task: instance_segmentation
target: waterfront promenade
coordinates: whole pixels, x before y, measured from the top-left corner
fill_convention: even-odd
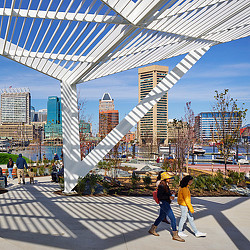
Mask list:
[[[0,195],[0,249],[9,249],[13,250],[24,249],[39,249],[43,250],[48,249],[121,249],[127,250],[150,249],[228,249],[249,249],[250,231],[250,222],[249,217],[250,199],[246,197],[213,197],[193,198],[195,213],[195,218],[198,229],[207,233],[207,238],[195,238],[191,231],[186,229],[188,236],[185,243],[174,241],[171,238],[169,225],[162,222],[158,228],[161,237],[156,237],[148,234],[148,228],[157,216],[158,206],[151,197],[95,197],[63,196],[57,195],[52,192],[59,189],[58,184],[50,182],[50,177],[38,177],[35,185],[17,185],[17,180],[13,181],[8,188],[8,192]],[[180,211],[175,200],[173,204],[173,209],[178,221]]]
[[[223,164],[197,164],[193,165],[189,164],[189,168],[198,169],[208,171],[212,171],[217,172],[215,171],[222,170],[220,171],[225,172],[225,165]],[[250,165],[236,165],[228,164],[227,167],[228,170],[232,170],[238,172],[245,172],[246,174],[250,172]]]

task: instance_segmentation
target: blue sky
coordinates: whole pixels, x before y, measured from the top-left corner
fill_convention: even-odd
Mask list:
[[[214,101],[214,96],[215,90],[222,91],[227,87],[230,92],[230,96],[237,100],[240,106],[245,103],[244,107],[250,109],[250,37],[212,47],[197,63],[169,92],[169,119],[175,118],[179,119],[184,116],[184,108],[186,102],[191,101],[191,106],[196,115],[201,112],[210,111]],[[115,109],[119,110],[120,114],[120,121],[138,103],[138,68],[130,70],[77,85],[82,99],[85,99],[85,113],[90,119],[93,124],[93,132],[97,132],[98,126],[98,108],[99,100],[102,96],[104,92],[109,92],[115,101]],[[16,88],[21,87],[29,87],[31,92],[32,104],[36,110],[46,108],[48,96],[60,96],[60,83],[56,80],[1,56],[0,58],[0,88],[7,88],[11,86]],[[154,64],[169,66],[170,71],[184,56],[179,56],[174,58],[161,61]],[[249,110],[244,124],[250,123],[250,112]]]

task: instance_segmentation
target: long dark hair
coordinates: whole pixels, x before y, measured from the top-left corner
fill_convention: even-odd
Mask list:
[[[164,171],[160,171],[157,177],[157,181],[161,180],[161,173],[165,172]]]
[[[182,188],[187,186],[189,181],[194,179],[193,178],[191,175],[188,175],[184,177],[180,182],[180,187]]]

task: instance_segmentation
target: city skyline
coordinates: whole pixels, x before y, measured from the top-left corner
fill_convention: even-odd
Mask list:
[[[238,99],[238,104],[245,102],[245,108],[250,109],[250,100],[249,96],[250,90],[250,86],[249,82],[250,76],[250,64],[249,60],[250,56],[250,37],[241,39],[212,47],[208,53],[187,73],[176,86],[169,91],[169,119],[175,118],[179,119],[184,116],[184,108],[186,102],[191,101],[191,106],[196,115],[201,112],[211,111],[211,106],[214,101],[213,97],[215,89],[221,91],[228,87],[230,94],[234,99]],[[100,98],[105,92],[109,92],[116,102],[116,108],[120,114],[120,120],[138,103],[138,68],[134,69],[98,79],[78,85],[81,98],[86,99],[86,115],[90,115],[94,133],[98,130],[98,103]],[[29,86],[31,93],[31,100],[32,106],[37,110],[46,108],[47,100],[49,96],[56,96],[60,97],[60,83],[56,80],[5,58],[0,57],[0,65],[1,71],[0,88],[7,88],[11,86],[17,88],[25,86]],[[169,66],[170,71],[183,56],[179,56],[155,63],[157,65]],[[250,123],[250,115],[248,111],[246,120],[243,125]]]

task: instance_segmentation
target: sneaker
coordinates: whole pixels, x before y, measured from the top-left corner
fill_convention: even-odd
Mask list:
[[[199,232],[195,233],[195,236],[198,237],[206,237],[207,233],[203,233],[198,231]]]
[[[188,237],[187,233],[186,235],[182,230],[182,232],[178,232],[178,235],[181,237]]]

